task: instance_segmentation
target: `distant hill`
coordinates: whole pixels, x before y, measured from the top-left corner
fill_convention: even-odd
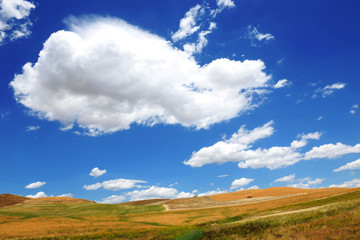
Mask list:
[[[30,198],[25,197],[11,194],[0,194],[0,207],[6,206],[10,206],[13,205],[18,204],[30,199]]]

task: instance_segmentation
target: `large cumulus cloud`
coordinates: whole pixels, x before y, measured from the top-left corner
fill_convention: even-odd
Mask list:
[[[224,58],[215,60],[202,67],[187,53],[173,47],[171,43],[160,37],[118,19],[94,17],[68,18],[69,30],[62,30],[54,33],[46,40],[36,63],[26,63],[21,74],[16,75],[10,85],[13,89],[17,101],[30,109],[33,114],[51,121],[59,121],[68,129],[75,125],[83,128],[85,133],[94,135],[128,129],[132,123],[151,125],[159,123],[170,124],[180,124],[187,127],[206,128],[215,123],[233,118],[257,105],[254,95],[262,95],[270,77],[264,72],[265,66],[261,60],[234,61]]]

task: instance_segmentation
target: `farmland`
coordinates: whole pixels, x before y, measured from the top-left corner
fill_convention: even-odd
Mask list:
[[[0,208],[0,239],[265,239],[360,239],[360,231],[358,227],[360,223],[360,189],[333,188],[325,189],[270,188],[270,189],[247,190],[211,196],[183,199],[163,200],[159,199],[118,204],[101,204],[82,199],[64,198],[51,198],[30,199],[12,195],[0,195],[0,200],[3,204]]]

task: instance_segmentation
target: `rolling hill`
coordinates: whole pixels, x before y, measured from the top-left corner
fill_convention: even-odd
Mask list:
[[[178,199],[153,199],[117,204],[101,204],[83,199],[52,197],[34,199],[8,194],[0,194],[0,239],[62,239],[66,239],[71,236],[71,239],[187,239],[261,239],[265,238],[322,239],[330,235],[336,239],[359,239],[360,235],[358,228],[360,221],[360,188],[347,189],[343,188],[301,189],[284,187],[276,188],[246,190],[210,196]],[[304,229],[300,233],[297,229]]]

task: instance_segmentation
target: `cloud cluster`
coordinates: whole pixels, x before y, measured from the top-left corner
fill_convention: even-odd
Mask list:
[[[107,170],[106,169],[102,170],[101,170],[97,167],[96,167],[92,169],[89,175],[94,177],[96,178],[103,175],[107,173]]]
[[[34,115],[52,121],[56,120],[61,122],[69,131],[75,124],[84,129],[84,134],[95,135],[129,129],[132,123],[151,125],[159,123],[170,124],[180,124],[187,127],[206,128],[213,124],[236,117],[241,113],[256,106],[255,96],[266,94],[264,90],[270,77],[264,73],[265,65],[261,60],[234,61],[227,59],[217,59],[204,66],[200,66],[184,52],[173,47],[164,39],[118,19],[89,17],[80,19],[71,18],[67,21],[71,31],[59,31],[51,35],[45,43],[37,62],[24,64],[22,74],[18,74],[10,84],[13,89],[17,101],[31,110]]]
[[[160,187],[156,186],[151,186],[150,188],[141,190],[136,190],[119,195],[113,195],[102,200],[102,203],[117,203],[122,202],[126,200],[129,201],[133,201],[151,199],[165,199],[182,198],[193,197],[194,195],[195,194],[184,192],[179,192],[177,189],[173,188]]]
[[[39,182],[36,182],[29,184],[26,186],[25,187],[25,188],[30,189],[40,188],[41,187],[45,185],[46,183],[47,182],[43,182],[37,181]]]
[[[7,41],[11,41],[29,36],[31,33],[30,28],[32,24],[28,18],[32,10],[35,9],[35,5],[32,2],[24,0],[2,0],[0,3],[0,46]]]
[[[146,181],[139,180],[123,179],[119,178],[121,179],[116,179],[112,180],[104,181],[100,183],[96,183],[91,185],[84,185],[83,188],[87,190],[96,190],[102,187],[107,190],[116,191],[127,189],[130,189],[136,187],[141,187],[143,186],[137,184],[140,183],[146,183]]]
[[[290,183],[292,183],[288,185],[289,187],[300,188],[311,188],[322,183],[325,179],[316,178],[314,180],[309,177],[304,178],[300,179],[295,179],[295,174],[293,174],[291,175],[285,176],[281,178],[274,180],[274,183],[279,182]]]
[[[290,147],[280,147],[276,146],[268,149],[259,148],[255,149],[251,149],[252,145],[251,144],[260,139],[271,136],[274,132],[273,121],[271,121],[262,126],[254,129],[252,131],[246,130],[243,125],[236,134],[235,132],[230,139],[226,140],[220,141],[211,146],[203,148],[196,152],[194,152],[189,160],[184,161],[184,164],[194,167],[200,167],[206,164],[216,163],[220,164],[228,162],[238,162],[238,168],[260,168],[265,167],[272,169],[289,166],[301,160],[303,156],[298,150],[300,148],[306,145],[308,139],[319,139],[321,133],[317,132],[301,135],[301,140],[295,140],[292,142]]]
[[[339,83],[333,83],[335,84],[328,85],[323,88],[319,88],[314,92],[313,97],[314,98],[318,96],[319,93],[323,98],[324,98],[334,93],[336,91],[345,88],[346,84],[341,82],[337,82]]]
[[[242,126],[237,133],[234,133],[230,139],[220,141],[208,147],[204,147],[193,153],[190,159],[184,161],[183,163],[192,167],[200,167],[204,165],[213,163],[222,164],[228,162],[237,162],[239,168],[261,168],[265,167],[271,169],[275,169],[292,165],[302,160],[307,160],[325,158],[331,159],[340,157],[346,154],[355,153],[360,153],[360,144],[353,146],[346,145],[341,143],[331,144],[326,144],[316,147],[305,153],[300,152],[301,148],[307,145],[309,139],[317,140],[321,137],[322,133],[316,132],[298,135],[299,140],[293,140],[289,147],[285,147],[275,146],[267,149],[263,148],[251,149],[254,142],[260,139],[271,136],[274,132],[273,121],[270,122],[262,126],[249,131]]]
[[[350,112],[351,114],[355,114],[357,110],[359,107],[359,105],[357,104],[355,104],[351,107]]]

